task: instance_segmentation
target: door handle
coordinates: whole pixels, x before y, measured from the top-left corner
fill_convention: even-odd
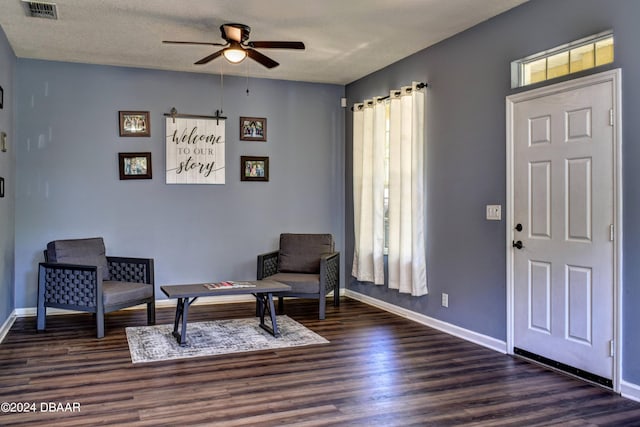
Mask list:
[[[512,246],[520,250],[521,249],[524,247],[522,241],[518,240],[519,241],[512,241]]]

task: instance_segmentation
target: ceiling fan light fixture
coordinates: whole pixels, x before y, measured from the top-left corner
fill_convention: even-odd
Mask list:
[[[247,54],[245,50],[239,47],[231,47],[224,50],[223,53],[224,57],[230,62],[234,64],[240,63],[246,58]]]

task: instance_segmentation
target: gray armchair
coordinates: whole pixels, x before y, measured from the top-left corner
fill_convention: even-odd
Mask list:
[[[46,326],[46,308],[50,307],[94,313],[96,318],[97,338],[104,338],[104,315],[109,312],[141,304],[147,304],[147,324],[155,324],[155,300],[154,267],[153,259],[139,258],[106,257],[103,238],[84,239],[59,240],[48,243],[45,253],[45,262],[39,264],[38,282],[37,331],[43,331]]]
[[[279,250],[259,255],[257,261],[258,265],[257,280],[267,279],[274,280],[291,286],[291,291],[278,294],[278,309],[281,314],[284,308],[283,297],[311,298],[319,299],[319,319],[325,319],[326,297],[333,290],[333,302],[335,307],[339,306],[339,275],[340,254],[334,250],[334,242],[331,234],[280,234],[280,241]]]

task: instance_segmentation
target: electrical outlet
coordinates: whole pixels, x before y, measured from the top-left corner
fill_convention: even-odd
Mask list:
[[[449,297],[447,293],[442,293],[442,306],[444,307],[448,307],[449,303]]]

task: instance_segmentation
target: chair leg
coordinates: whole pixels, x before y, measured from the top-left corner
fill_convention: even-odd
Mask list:
[[[325,319],[326,305],[326,296],[324,297],[321,296],[319,299],[319,320],[323,320]]]
[[[333,299],[334,307],[339,307],[340,303],[340,295],[339,288],[335,288],[334,291]]]
[[[278,313],[280,314],[284,314],[284,297],[281,297],[281,295],[278,299]]]
[[[102,307],[98,307],[97,313],[95,314],[96,318],[97,337],[98,339],[103,338],[105,334],[104,321],[105,316],[104,314],[104,310]]]
[[[41,331],[45,330],[46,324],[46,316],[45,295],[45,291],[46,283],[44,279],[45,275],[44,269],[41,265],[39,268],[38,281],[38,287],[37,310],[37,331]]]
[[[154,301],[147,303],[147,324],[150,325],[155,325],[156,320],[155,317],[155,301]]]
[[[46,307],[42,304],[38,304],[37,313],[37,331],[44,331],[46,327]]]

